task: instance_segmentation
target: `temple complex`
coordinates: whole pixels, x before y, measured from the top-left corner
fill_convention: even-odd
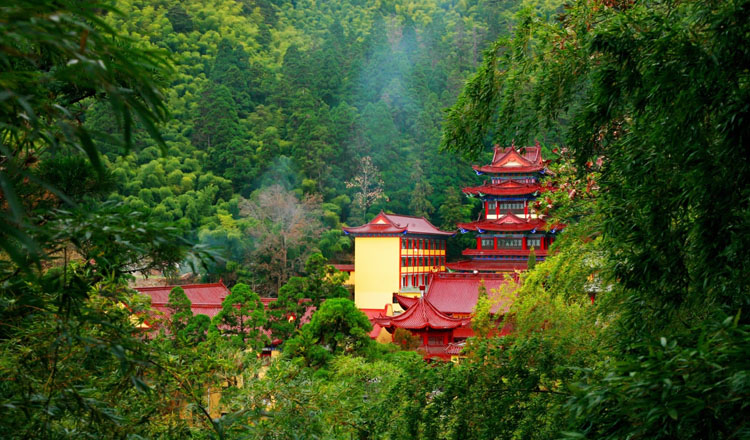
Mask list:
[[[496,334],[506,334],[512,330],[512,323],[503,319],[513,301],[517,271],[526,270],[532,249],[538,262],[545,260],[549,248],[564,225],[548,225],[543,216],[535,213],[532,206],[538,196],[553,189],[541,182],[547,172],[541,154],[541,147],[538,143],[534,146],[522,148],[495,146],[491,164],[473,167],[477,174],[489,176],[483,185],[463,188],[463,192],[470,197],[478,197],[482,202],[482,212],[476,221],[458,224],[461,233],[476,233],[476,248],[463,250],[464,261],[445,262],[446,240],[453,232],[440,231],[424,218],[381,213],[366,225],[344,229],[345,233],[355,237],[355,304],[368,315],[374,327],[373,336],[383,341],[383,329],[391,334],[398,328],[407,329],[422,342],[418,349],[426,358],[457,359],[466,338],[475,335],[470,324],[482,284],[492,304],[491,313],[499,319]]]

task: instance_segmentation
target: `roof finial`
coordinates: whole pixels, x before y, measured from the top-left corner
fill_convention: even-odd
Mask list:
[[[538,139],[535,140],[535,145],[536,147],[540,147],[540,143]]]

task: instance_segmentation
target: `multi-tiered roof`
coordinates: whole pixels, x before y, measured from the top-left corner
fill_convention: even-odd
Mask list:
[[[395,294],[394,298],[406,312],[392,316],[377,316],[370,319],[374,325],[382,326],[391,332],[398,328],[407,329],[421,340],[419,349],[426,358],[450,359],[460,354],[463,342],[467,338],[475,335],[471,325],[471,317],[478,301],[480,291],[483,286],[491,305],[490,312],[500,320],[507,313],[514,298],[515,283],[512,277],[505,274],[444,273],[430,273],[430,282],[425,294],[421,298]],[[511,331],[511,322],[504,322],[493,334],[504,335]]]
[[[548,225],[542,216],[536,214],[531,207],[535,199],[542,193],[551,189],[540,182],[547,171],[541,153],[541,147],[538,143],[534,146],[517,149],[513,146],[503,148],[496,145],[491,163],[483,166],[472,166],[476,173],[490,177],[482,185],[464,188],[463,192],[470,197],[478,197],[482,200],[484,209],[478,220],[471,222],[457,224],[462,233],[470,231],[477,233],[477,245],[475,249],[467,249],[462,253],[470,259],[447,264],[447,268],[458,271],[479,272],[499,272],[525,269],[532,247],[538,260],[543,260],[546,256],[548,247],[554,240],[554,235],[563,225]]]

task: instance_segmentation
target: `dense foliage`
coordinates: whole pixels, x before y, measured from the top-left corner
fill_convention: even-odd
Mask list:
[[[163,0],[158,2],[122,0],[116,3],[123,14],[107,14],[106,22],[146,47],[169,52],[175,72],[168,80],[166,105],[173,117],[160,129],[169,155],[163,156],[137,124],[133,142],[139,149],[120,156],[120,147],[105,144],[105,164],[111,169],[116,187],[109,198],[151,212],[152,217],[178,225],[186,236],[221,250],[224,259],[203,272],[207,278],[247,282],[260,293],[273,295],[293,275],[300,273],[309,253],[316,248],[328,258],[346,259],[350,244],[340,233],[341,223],[360,224],[380,210],[426,215],[438,225],[450,227],[458,220],[468,220],[472,204],[446,212],[437,208],[453,197],[450,192],[472,180],[471,168],[454,155],[437,151],[443,109],[452,104],[466,77],[475,69],[485,46],[510,28],[516,2],[400,2],[335,2],[253,0],[212,2]],[[279,218],[259,219],[263,196],[272,184],[287,194],[271,196],[274,202],[307,200],[307,221],[317,220],[319,228],[304,234],[306,240],[299,249],[282,249],[267,241],[278,233],[267,222],[279,223]],[[85,114],[85,125],[109,133],[116,131],[117,119],[108,106],[96,105]],[[254,234],[258,223],[268,226],[269,234]],[[261,205],[260,210],[242,208]]]
[[[748,0],[686,1],[579,0],[551,21],[554,4],[489,2],[348,2],[198,1],[118,2],[119,13],[107,3],[37,0],[0,7],[0,178],[2,221],[0,232],[0,427],[9,438],[240,438],[531,439],[586,438],[713,439],[750,438],[748,407],[750,328],[747,312],[747,161],[750,6]],[[454,190],[470,181],[464,162],[435,150],[440,131],[440,108],[449,104],[442,147],[478,159],[490,144],[556,143],[549,166],[559,190],[547,193],[534,207],[568,225],[547,260],[521,276],[513,307],[501,320],[513,333],[497,338],[488,295],[482,295],[461,363],[429,363],[410,350],[415,341],[399,333],[398,344],[380,345],[369,339],[370,323],[348,298],[343,276],[327,264],[327,258],[344,256],[349,246],[336,229],[344,222],[360,222],[379,209],[425,214],[447,227],[467,218],[472,208]],[[216,318],[194,314],[182,288],[170,292],[167,315],[157,313],[127,286],[135,274],[158,270],[171,275],[198,261],[206,277],[224,276],[233,287]],[[286,342],[273,359],[258,357],[274,338]],[[220,258],[212,258],[190,242],[219,246]],[[276,295],[276,302],[264,308],[258,293]],[[477,69],[458,96],[463,77]]]

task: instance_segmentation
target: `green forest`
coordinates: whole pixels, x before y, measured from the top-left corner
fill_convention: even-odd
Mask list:
[[[301,272],[310,253],[317,250],[330,259],[347,260],[351,241],[341,236],[341,224],[359,225],[381,210],[422,215],[447,228],[469,216],[472,206],[462,204],[458,190],[473,178],[471,168],[456,155],[438,150],[444,109],[453,104],[466,78],[478,68],[484,50],[500,34],[508,34],[515,12],[523,6],[507,2],[428,2],[418,3],[382,2],[231,2],[117,2],[121,14],[109,14],[104,20],[141,47],[163,52],[169,59],[171,74],[163,79],[164,102],[170,116],[160,128],[164,151],[135,120],[131,149],[124,155],[122,146],[104,141],[100,146],[113,186],[105,199],[148,212],[151,218],[173,224],[190,240],[218,250],[217,261],[200,272],[206,280],[246,281],[262,294],[273,296],[291,275]],[[116,133],[118,124],[108,103],[92,102],[81,119],[91,132]],[[296,223],[284,224],[282,219],[299,207]]]
[[[4,438],[409,439],[750,439],[750,277],[750,233],[750,2],[746,0],[397,0],[324,2],[312,0],[89,0],[27,0],[0,5],[0,426]],[[328,263],[352,261],[352,242],[340,228],[364,223],[381,211],[424,216],[445,230],[477,216],[480,207],[459,190],[480,181],[470,164],[488,162],[493,144],[523,146],[541,143],[556,190],[538,201],[536,209],[567,225],[547,260],[522,273],[509,314],[515,331],[498,338],[488,296],[482,294],[471,321],[474,331],[459,363],[426,362],[412,348],[411,334],[397,334],[395,344],[378,344],[369,338],[370,322],[352,303],[342,275]],[[169,294],[170,316],[150,317],[148,300],[129,286],[156,273],[172,282],[188,272],[204,282],[222,280],[232,289],[215,319],[193,314],[188,296],[178,287]],[[270,362],[257,356],[272,337],[282,340],[281,355]],[[449,241],[448,257],[454,259],[472,237],[460,234]],[[309,304],[317,308],[306,325],[287,317],[302,315]],[[277,302],[265,309],[260,297],[275,297]],[[142,331],[145,320],[160,331]]]

